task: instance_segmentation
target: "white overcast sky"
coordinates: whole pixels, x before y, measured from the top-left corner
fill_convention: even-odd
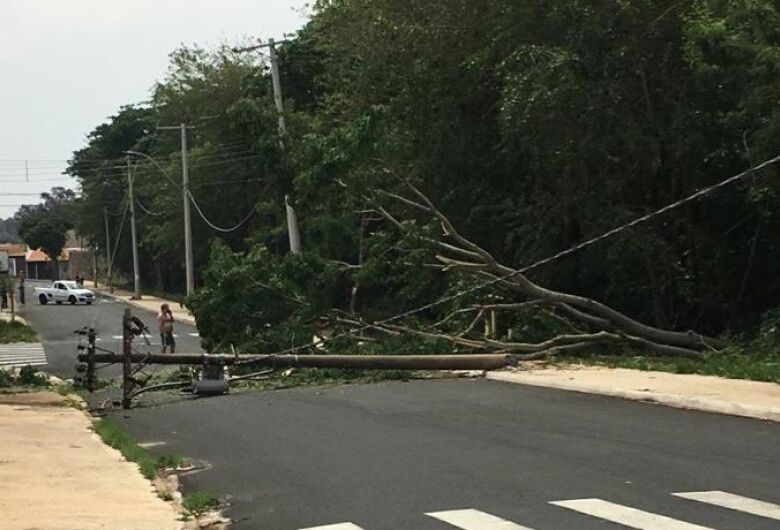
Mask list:
[[[8,194],[37,194],[57,185],[73,187],[75,183],[60,173],[71,153],[84,145],[87,133],[124,105],[145,100],[155,82],[166,73],[169,53],[183,44],[209,47],[254,38],[280,37],[303,27],[307,15],[306,0],[0,0],[0,218],[12,217],[19,204],[38,202],[35,196],[16,196]],[[25,181],[25,160],[29,160],[29,183]]]

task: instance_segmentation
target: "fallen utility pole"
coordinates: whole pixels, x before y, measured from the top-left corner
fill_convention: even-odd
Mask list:
[[[214,364],[228,366],[237,365],[276,367],[367,369],[404,370],[491,370],[501,368],[514,363],[514,355],[504,354],[440,355],[288,355],[254,354],[231,355],[217,354],[153,354],[133,353],[128,356],[114,353],[96,353],[93,361],[97,363],[118,363],[122,362],[170,365],[209,365]],[[83,362],[87,361],[87,354],[78,354],[79,361]]]

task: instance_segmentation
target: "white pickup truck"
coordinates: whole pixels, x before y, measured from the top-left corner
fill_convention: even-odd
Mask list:
[[[45,305],[50,302],[54,302],[59,305],[66,301],[72,305],[79,303],[91,305],[95,296],[91,290],[83,288],[76,281],[54,281],[51,287],[41,288],[35,288],[35,293],[38,300],[41,305]]]

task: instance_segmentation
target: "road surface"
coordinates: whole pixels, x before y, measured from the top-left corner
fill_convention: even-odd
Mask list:
[[[680,410],[610,398],[482,380],[435,380],[297,389],[209,398],[117,413],[113,415],[141,442],[156,442],[153,452],[180,454],[210,462],[211,468],[182,478],[185,491],[206,490],[229,497],[228,513],[236,522],[235,529],[292,530],[318,528],[325,530],[529,530],[614,530],[631,527],[652,530],[780,530],[780,424]]]
[[[20,313],[34,328],[41,338],[47,363],[39,369],[64,378],[73,378],[76,361],[78,337],[73,331],[85,325],[95,327],[98,332],[98,346],[115,352],[121,352],[122,340],[122,318],[124,310],[128,305],[108,297],[98,296],[92,306],[83,305],[55,304],[39,305],[34,295],[34,287],[50,284],[31,281],[26,282],[26,305],[20,308]],[[195,327],[178,321],[174,326],[178,352],[201,352],[200,341]],[[150,339],[152,351],[159,351],[160,341],[156,323],[156,314],[133,307],[132,311],[150,328]],[[112,376],[122,373],[119,365],[101,371],[100,377]],[[140,351],[145,351],[139,339],[135,339]]]

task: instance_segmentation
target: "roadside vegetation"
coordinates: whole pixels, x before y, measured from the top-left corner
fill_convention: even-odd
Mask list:
[[[24,343],[35,342],[38,340],[37,335],[34,330],[18,321],[11,322],[4,320],[0,320],[0,344],[19,342],[26,342]]]
[[[758,330],[751,335],[735,338],[732,345],[720,351],[708,351],[699,359],[668,357],[659,357],[631,354],[603,355],[598,352],[590,352],[577,358],[562,356],[552,359],[553,362],[565,362],[580,363],[645,370],[653,370],[687,374],[695,374],[780,383],[780,311],[775,310],[766,314]]]
[[[120,451],[127,460],[137,464],[143,476],[149,480],[156,478],[162,470],[179,468],[183,460],[179,455],[167,455],[155,457],[147,450],[139,446],[136,441],[115,422],[106,418],[100,418],[94,424],[94,430],[106,444]]]
[[[51,387],[50,383],[46,376],[40,373],[35,367],[29,366],[25,366],[18,370],[12,370],[0,369],[0,389],[19,391],[20,390],[25,390],[47,388]]]
[[[194,491],[184,495],[182,501],[182,506],[190,513],[196,516],[213,509],[219,507],[220,503],[219,498],[210,492],[204,491]]]

